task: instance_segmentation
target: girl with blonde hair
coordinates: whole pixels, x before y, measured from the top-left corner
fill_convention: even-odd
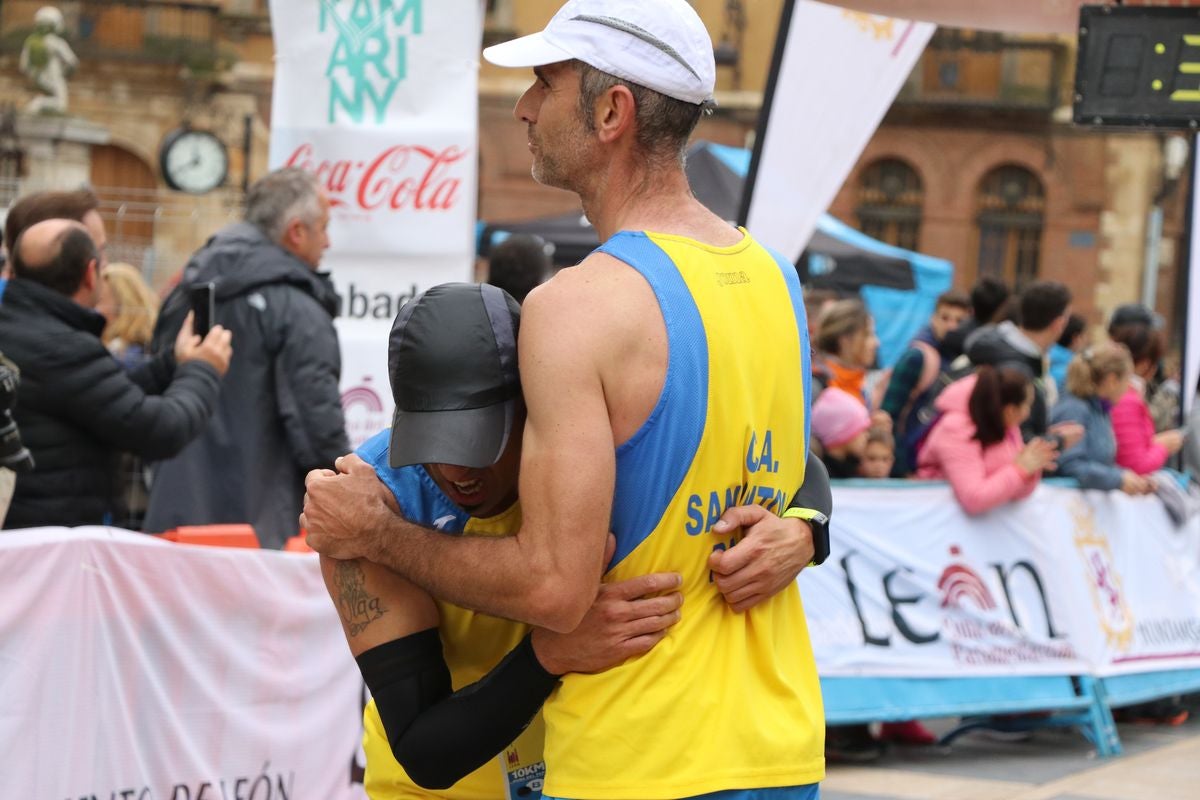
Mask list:
[[[1084,427],[1084,437],[1059,457],[1057,473],[1062,476],[1075,478],[1084,489],[1120,490],[1133,495],[1151,493],[1155,484],[1149,479],[1116,464],[1117,445],[1111,421],[1111,408],[1128,392],[1134,365],[1129,352],[1123,345],[1110,342],[1085,349],[1075,356],[1068,365],[1065,383],[1066,391],[1051,411],[1050,423],[1077,422]]]
[[[127,369],[132,369],[144,361],[148,355],[147,351],[157,318],[160,302],[157,296],[145,281],[137,268],[127,263],[111,263],[101,272],[104,283],[101,300],[98,309],[109,320],[102,335],[102,341],[114,356]]]
[[[108,321],[100,339],[126,371],[133,371],[150,359],[149,346],[157,318],[160,302],[158,297],[144,280],[139,270],[129,263],[109,263],[102,271],[101,297],[97,309]],[[123,452],[117,478],[121,513],[115,522],[131,530],[141,530],[148,502],[148,489],[143,462],[139,456]]]

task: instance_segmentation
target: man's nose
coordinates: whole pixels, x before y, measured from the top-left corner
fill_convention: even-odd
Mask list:
[[[515,104],[513,113],[515,120],[529,124],[535,123],[535,116],[533,113],[533,103],[531,99],[531,95],[533,87],[525,91]]]

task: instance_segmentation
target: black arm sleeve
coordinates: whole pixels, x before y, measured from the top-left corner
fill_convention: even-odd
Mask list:
[[[437,630],[431,629],[377,646],[357,657],[361,673],[375,700],[393,754],[415,783],[426,789],[446,789],[499,753],[525,729],[557,683],[558,677],[546,672],[536,658],[529,635],[482,679],[453,693]]]
[[[810,452],[806,463],[805,480],[788,507],[818,510],[825,518],[825,522],[815,519],[809,520],[813,533],[814,553],[812,564],[819,565],[826,560],[830,552],[829,520],[832,516],[833,506],[831,487],[828,472],[820,458]]]

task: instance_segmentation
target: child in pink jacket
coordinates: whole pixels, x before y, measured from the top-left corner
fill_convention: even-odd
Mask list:
[[[1037,438],[1026,444],[1021,440],[1020,425],[1028,416],[1033,402],[1033,388],[1028,376],[1018,368],[983,366],[975,373],[947,387],[934,404],[941,414],[919,450],[917,478],[948,480],[956,498],[967,514],[981,514],[1005,503],[1029,496],[1035,489],[1044,468],[1051,464],[1057,454],[1056,445],[1050,440]]]

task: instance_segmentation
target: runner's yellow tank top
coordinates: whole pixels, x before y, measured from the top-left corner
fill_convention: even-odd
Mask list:
[[[364,787],[371,800],[403,800],[441,798],[452,800],[504,800],[506,779],[498,756],[448,789],[439,792],[423,789],[412,782],[392,754],[375,703],[371,699],[364,712],[364,731],[363,746],[367,762]],[[439,600],[437,604],[441,615],[439,629],[445,658],[451,674],[453,688],[457,690],[482,678],[525,636],[529,629],[526,625],[477,613]],[[469,518],[464,531],[468,534],[500,536],[515,534],[520,528],[521,514],[519,503],[501,514],[487,519]],[[544,728],[539,714],[514,745],[522,764],[540,761]]]
[[[738,245],[717,249],[683,237],[622,231],[600,248],[638,271],[655,291],[668,333],[669,361],[663,392],[645,425],[618,449],[612,527],[619,544],[605,580],[621,580],[661,570],[683,574],[682,619],[651,652],[598,675],[567,674],[545,706],[547,795],[582,800],[681,798],[723,790],[810,784],[823,778],[823,708],[805,620],[796,584],[747,613],[733,613],[712,583],[707,561],[713,550],[732,546],[740,534],[718,536],[710,530],[727,506],[754,502],[781,513],[803,480],[807,449],[809,346],[799,282],[794,266],[770,253],[747,235]]]

